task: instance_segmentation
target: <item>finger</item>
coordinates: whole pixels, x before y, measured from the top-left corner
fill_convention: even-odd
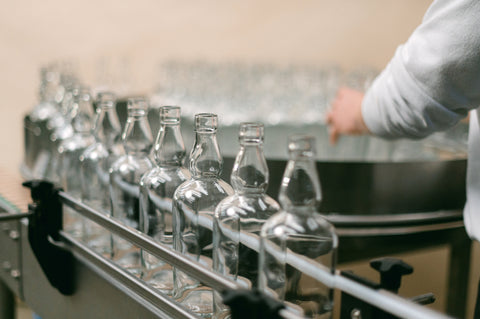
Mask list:
[[[331,127],[329,131],[329,141],[331,145],[335,145],[338,139],[338,131],[333,127]]]
[[[325,121],[328,125],[332,124],[332,112],[330,111],[328,112],[327,113],[325,117]]]

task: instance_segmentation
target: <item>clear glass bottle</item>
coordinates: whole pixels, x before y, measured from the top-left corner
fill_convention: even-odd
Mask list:
[[[297,310],[309,318],[331,318],[333,305],[333,290],[303,273],[300,266],[294,267],[290,259],[301,260],[294,255],[305,256],[327,267],[334,273],[336,264],[336,253],[338,242],[334,227],[318,212],[316,208],[321,198],[321,190],[314,159],[315,153],[315,137],[304,135],[294,135],[289,138],[289,159],[283,177],[279,195],[279,199],[282,209],[265,223],[261,231],[261,237],[259,267],[259,288],[265,292],[283,301],[292,308]]]
[[[71,123],[74,130],[74,134],[61,142],[58,148],[59,158],[59,165],[58,170],[61,184],[65,191],[74,197],[80,199],[82,190],[80,179],[80,156],[88,146],[94,142],[94,138],[92,134],[93,118],[93,107],[90,92],[88,88],[82,88],[73,104],[72,117]],[[75,236],[80,237],[84,236],[84,219],[72,209],[66,207],[64,217],[64,229]]]
[[[140,226],[139,222],[140,216],[139,200],[140,192],[140,181],[143,174],[152,169],[153,164],[149,156],[153,141],[151,130],[148,121],[148,104],[145,98],[140,97],[128,99],[127,107],[128,115],[127,121],[122,134],[122,138],[125,154],[115,161],[109,171],[109,187],[111,210],[112,216],[124,224],[140,231]],[[111,257],[124,268],[137,275],[141,275],[142,271],[140,255],[140,251],[129,242],[113,234],[112,239],[112,250]]]
[[[114,93],[110,92],[101,92],[97,94],[96,103],[96,115],[93,128],[93,134],[95,138],[95,143],[86,148],[84,152],[80,156],[81,170],[80,178],[82,189],[81,197],[83,202],[103,214],[110,215],[109,182],[109,170],[115,160],[119,158],[123,153],[123,147],[121,143],[121,126],[115,108],[116,102]],[[85,239],[88,245],[98,252],[109,255],[111,250],[110,237],[109,233],[95,223],[87,220],[85,230]]]
[[[47,124],[50,119],[55,116],[58,111],[56,103],[56,95],[60,80],[60,74],[53,64],[45,67],[41,68],[40,74],[39,99],[39,103],[35,105],[24,121],[25,131],[25,155],[22,168],[25,175],[29,178],[45,178],[48,164],[50,159],[48,138],[49,132],[47,128]]]
[[[223,167],[223,160],[220,154],[216,137],[218,122],[217,115],[210,113],[195,114],[195,146],[190,155],[189,167],[192,178],[180,185],[174,193],[173,206],[173,241],[174,249],[211,269],[212,265],[212,237],[214,213],[216,207],[221,200],[233,194],[233,190],[229,184],[219,178]],[[213,313],[213,298],[212,289],[201,284],[178,269],[174,267],[174,297],[188,309],[205,318],[210,318]]]
[[[185,147],[181,133],[180,126],[181,119],[180,115],[181,109],[177,106],[162,106],[160,110],[160,127],[152,153],[154,160],[155,167],[146,173],[140,181],[140,227],[141,231],[152,237],[161,244],[173,248],[172,218],[172,202],[174,193],[177,187],[191,177],[190,172],[183,165],[185,154]],[[146,252],[142,252],[142,263],[147,272],[144,276],[144,280],[154,287],[167,294],[172,294],[173,286],[173,271],[171,266]]]
[[[231,278],[247,288],[257,287],[258,267],[258,244],[252,246],[252,241],[258,243],[261,228],[266,220],[280,210],[280,205],[266,193],[268,185],[269,173],[263,150],[264,134],[264,124],[256,122],[240,123],[239,136],[240,149],[235,160],[231,176],[231,181],[235,194],[224,199],[216,206],[213,239],[214,244],[213,257],[213,267],[215,271]],[[214,294],[215,318],[225,318],[228,314],[228,310],[221,302],[220,296]]]
[[[67,86],[61,105],[61,113],[63,114],[65,120],[55,126],[52,131],[49,131],[48,142],[48,149],[50,149],[50,159],[46,170],[45,177],[46,179],[55,183],[60,183],[59,168],[58,170],[59,165],[60,155],[58,151],[60,145],[65,140],[70,138],[74,135],[74,131],[72,123],[72,118],[75,114],[75,105],[79,95],[81,87],[79,83],[74,82]]]

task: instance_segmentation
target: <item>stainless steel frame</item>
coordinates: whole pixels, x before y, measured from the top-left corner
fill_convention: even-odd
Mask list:
[[[51,319],[62,318],[178,318],[198,318],[173,300],[154,289],[138,278],[122,269],[111,261],[101,256],[65,232],[61,232],[60,238],[69,247],[75,256],[76,292],[71,296],[65,296],[49,285],[29,246],[27,235],[28,226],[27,219],[20,221],[8,221],[9,229],[1,234],[10,239],[0,238],[0,254],[3,260],[6,253],[13,254],[11,258],[19,260],[17,276],[0,272],[0,279],[8,288],[0,287],[0,295],[7,297],[0,302],[1,310],[0,319],[12,319],[11,307],[11,296],[15,293],[43,317]],[[190,275],[217,290],[238,289],[238,285],[229,279],[214,273],[205,267],[166,247],[156,243],[149,237],[131,228],[124,226],[112,218],[104,216],[65,193],[60,191],[59,196],[64,205],[74,208],[77,212],[130,241],[139,247],[183,270]],[[379,308],[403,318],[450,318],[386,291],[369,288],[342,276],[338,273],[332,274],[320,265],[305,257],[292,255],[290,261],[292,265],[300,267],[311,276],[323,282],[330,287],[344,291]],[[283,318],[300,318],[296,314],[286,309],[281,312]],[[18,236],[12,236],[12,230],[18,231]]]

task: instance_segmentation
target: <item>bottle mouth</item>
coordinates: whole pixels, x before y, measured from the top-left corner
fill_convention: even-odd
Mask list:
[[[264,124],[260,122],[244,122],[240,123],[239,134],[239,141],[242,145],[244,143],[247,144],[254,144],[263,143],[264,139]]]
[[[296,134],[289,136],[288,143],[288,150],[290,154],[293,154],[307,156],[314,156],[316,153],[316,147],[315,145],[316,141],[314,136],[306,134]]]
[[[129,98],[127,104],[128,115],[131,116],[144,116],[147,114],[148,110],[148,103],[144,97],[132,97],[134,98]]]
[[[195,115],[195,132],[200,133],[215,133],[218,127],[218,117],[216,114],[212,113],[199,113]]]
[[[79,89],[77,97],[78,102],[90,102],[91,100],[91,96],[90,89],[87,87],[83,87]]]
[[[181,108],[178,106],[162,106],[159,111],[160,115],[160,122],[163,124],[172,125],[179,124],[181,120]]]
[[[116,97],[114,93],[112,92],[106,91],[102,91],[97,94],[96,99],[97,105],[101,108],[113,108],[115,105],[116,101]]]

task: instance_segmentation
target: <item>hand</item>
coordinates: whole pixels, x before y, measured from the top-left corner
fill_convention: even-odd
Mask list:
[[[330,109],[327,115],[326,121],[329,126],[329,139],[331,144],[335,144],[341,134],[356,135],[366,134],[370,132],[365,123],[361,111],[361,107],[364,95],[362,92],[345,87],[339,89]]]

